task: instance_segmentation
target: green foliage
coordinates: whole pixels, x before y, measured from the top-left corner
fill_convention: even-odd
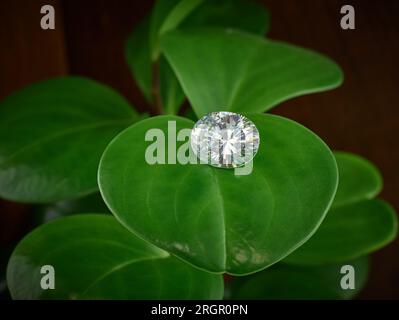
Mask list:
[[[0,103],[0,195],[4,198],[22,202],[43,203],[81,196],[97,190],[96,175],[98,163],[103,150],[112,138],[125,127],[138,120],[138,116],[121,96],[109,88],[88,79],[73,77],[64,77],[36,83],[13,94]]]
[[[126,57],[136,82],[155,111],[166,115],[143,120],[122,97],[109,88],[90,80],[76,77],[57,78],[34,84],[15,93],[0,103],[0,196],[15,201],[47,204],[39,208],[43,221],[59,218],[35,229],[17,245],[8,264],[7,281],[13,299],[221,299],[224,293],[221,272],[242,275],[264,270],[246,277],[234,278],[228,288],[229,298],[286,299],[348,299],[358,292],[366,281],[368,266],[365,255],[384,246],[396,237],[397,223],[394,210],[382,200],[374,199],[382,188],[382,179],[376,168],[364,159],[347,153],[337,152],[334,156],[322,140],[309,130],[291,120],[263,113],[283,101],[300,95],[333,89],[343,81],[342,71],[332,60],[312,51],[263,38],[269,24],[269,15],[261,5],[240,0],[158,0],[153,10],[134,30],[126,43]],[[233,171],[200,164],[148,164],[145,159],[146,148],[155,142],[144,141],[147,130],[157,128],[167,134],[168,121],[176,121],[177,129],[192,128],[195,119],[209,112],[227,110],[244,114],[256,124],[260,134],[260,148],[254,160],[252,174],[236,176]],[[342,264],[352,264],[356,270],[356,291],[344,291],[338,286]],[[40,290],[40,267],[46,264],[55,266],[58,284],[55,290]],[[189,153],[188,136],[176,143],[178,152]],[[186,95],[190,104],[184,118],[176,116]],[[108,213],[103,200],[113,214],[90,214],[94,212]],[[172,154],[166,147],[165,158]],[[103,198],[98,197],[98,185]]]
[[[374,198],[378,195],[382,188],[382,178],[380,173],[374,165],[368,161],[356,155],[344,152],[334,152],[339,170],[339,179],[340,183],[333,203],[333,207],[338,207],[357,202]]]
[[[160,52],[159,40],[161,35],[176,28],[185,29],[204,26],[213,26],[243,30],[252,33],[262,35],[267,31],[269,17],[263,6],[250,2],[238,0],[223,0],[219,1],[207,0],[190,0],[186,1],[172,0],[162,0],[157,2],[151,14],[143,19],[130,36],[126,45],[126,58],[136,81],[149,102],[154,102],[152,95],[153,75],[159,73],[159,87],[155,88],[159,93],[165,114],[177,114],[179,108],[184,100],[184,94],[176,77],[169,65]],[[153,61],[158,61],[152,65]]]
[[[396,213],[392,207],[384,201],[372,198],[376,196],[381,189],[382,182],[380,174],[376,168],[366,160],[352,154],[337,152],[335,154],[339,171],[339,185],[334,203],[325,220],[317,232],[310,240],[291,255],[285,259],[286,262],[303,265],[312,265],[343,262],[347,260],[359,257],[379,249],[395,239],[397,232],[397,222]]]
[[[247,274],[264,268],[281,259],[305,241],[316,229],[321,222],[334,196],[337,184],[337,173],[335,161],[330,151],[320,139],[308,130],[296,123],[280,117],[269,115],[247,115],[259,129],[261,144],[253,165],[253,172],[246,176],[235,176],[233,170],[223,170],[206,165],[181,165],[148,164],[144,156],[147,147],[154,142],[146,142],[131,148],[133,141],[144,141],[146,132],[152,128],[158,128],[167,133],[168,121],[176,120],[178,131],[184,128],[192,128],[193,121],[173,116],[154,117],[133,125],[115,138],[105,151],[99,167],[99,182],[101,193],[111,210],[125,226],[142,237],[201,268],[216,272],[227,272],[233,274]],[[302,153],[303,148],[307,149],[306,154]],[[169,156],[167,149],[165,159]]]
[[[207,26],[208,27],[217,27],[240,30],[253,34],[262,36],[268,31],[270,22],[269,14],[262,5],[258,4],[254,1],[236,0],[221,0],[217,1],[211,0],[204,0],[197,10],[190,13],[190,14],[181,24],[179,29],[195,28]]]
[[[262,112],[268,110],[277,104],[290,98],[307,93],[323,91],[338,86],[342,81],[342,73],[338,66],[330,60],[314,52],[283,43],[264,39],[242,32],[223,29],[210,28],[185,31],[177,31],[166,34],[162,39],[161,44],[167,58],[176,73],[182,87],[198,117],[201,117],[208,113],[221,110],[237,112]]]
[[[145,242],[134,236],[119,224],[113,217],[105,215],[86,214],[73,216],[56,220],[43,225],[26,236],[15,249],[9,262],[7,274],[7,280],[11,294],[14,299],[220,299],[223,294],[223,284],[221,276],[208,273],[195,269],[177,259],[166,252]],[[56,273],[56,285],[54,290],[42,290],[40,286],[42,275],[40,271],[43,265],[52,265]]]
[[[236,299],[270,299],[274,300],[285,299],[306,299],[310,300],[329,299],[349,299],[355,296],[362,288],[367,280],[368,270],[368,260],[365,256],[342,264],[323,266],[301,267],[279,264],[269,269],[248,277],[234,278],[226,291],[231,293],[229,298]],[[340,273],[342,265],[352,265],[355,271],[355,289],[342,289],[340,282],[344,274]]]

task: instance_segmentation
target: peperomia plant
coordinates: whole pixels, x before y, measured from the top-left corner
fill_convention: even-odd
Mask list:
[[[333,153],[319,137],[296,122],[264,112],[286,99],[305,94],[336,88],[342,81],[342,71],[333,61],[315,52],[265,38],[270,16],[261,5],[237,0],[158,0],[152,12],[133,32],[126,45],[126,57],[135,79],[152,108],[153,116],[140,115],[116,92],[91,80],[77,77],[64,77],[37,83],[6,98],[0,105],[0,196],[16,201],[46,205],[45,218],[80,213],[43,224],[26,236],[15,248],[7,267],[7,284],[14,299],[207,299],[234,298],[351,298],[367,279],[367,255],[394,240],[397,230],[396,214],[389,205],[375,198],[381,189],[381,176],[373,165],[355,155],[339,152]],[[177,116],[186,96],[196,119],[213,111],[230,111],[243,114],[255,124],[259,131],[261,143],[250,174],[237,176],[233,171],[202,164],[165,163],[178,149],[188,153],[188,137],[177,139],[175,148],[165,147],[160,151],[164,160],[149,164],[145,157],[148,148],[160,142],[146,139],[146,133],[153,128],[167,133],[171,122],[175,123],[175,130],[192,129],[193,119]],[[351,265],[356,271],[356,289],[347,291],[340,287],[342,265]],[[54,267],[56,285],[54,290],[42,290],[42,266]],[[222,273],[236,276],[224,287]],[[98,191],[113,215],[107,214]]]

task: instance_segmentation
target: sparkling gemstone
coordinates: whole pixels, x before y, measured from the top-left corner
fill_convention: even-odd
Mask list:
[[[206,163],[216,167],[229,168],[239,167],[252,160],[258,150],[259,144],[259,133],[254,123],[245,117],[239,114],[231,112],[213,112],[205,116],[197,121],[191,133],[190,141],[191,147],[196,156],[200,159],[201,163]]]

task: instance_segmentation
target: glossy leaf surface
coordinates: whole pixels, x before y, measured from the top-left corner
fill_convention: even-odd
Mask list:
[[[185,128],[192,128],[193,122],[187,119],[171,116],[161,116],[142,121],[127,129],[113,140],[104,152],[99,169],[99,184],[102,195],[110,209],[125,226],[141,237],[199,267],[216,272],[227,272],[233,274],[247,274],[264,268],[280,260],[309,238],[322,221],[335,193],[337,182],[337,172],[334,157],[327,147],[317,136],[297,123],[277,116],[265,115],[248,115],[258,128],[260,135],[260,147],[254,161],[252,174],[236,176],[234,170],[218,169],[204,164],[149,164],[145,156],[156,142],[162,144],[163,134],[168,135],[168,122],[176,123],[176,133]],[[144,142],[149,129],[156,129],[160,135],[158,139]],[[180,138],[176,150],[186,150],[188,138]],[[168,158],[176,155],[169,145],[165,151],[165,158],[160,160],[167,162]],[[171,129],[171,141],[175,140]],[[160,155],[164,152],[160,147]]]
[[[204,272],[194,268],[163,251],[134,236],[119,224],[114,217],[107,215],[84,214],[58,219],[42,226],[32,232],[21,241],[14,251],[8,265],[7,278],[9,288],[14,299],[220,299],[223,293],[223,284],[221,276]],[[44,265],[54,266],[55,276],[55,290],[44,290],[40,287],[43,275],[40,268]]]
[[[185,29],[194,27],[213,26],[238,29],[263,36],[268,27],[269,17],[264,7],[255,3],[238,0],[223,0],[219,1],[207,0],[203,1],[193,0],[186,1],[170,0],[157,1],[151,14],[145,18],[134,29],[126,44],[126,58],[136,81],[149,102],[153,100],[151,89],[152,85],[152,77],[156,76],[151,65],[153,61],[159,59],[159,88],[164,110],[166,114],[177,114],[178,110],[184,99],[184,94],[177,79],[168,63],[161,54],[159,47],[159,39],[160,35],[175,28]]]
[[[13,94],[0,103],[0,196],[14,201],[40,203],[51,202],[81,196],[97,190],[96,174],[99,160],[103,151],[112,138],[123,129],[137,120],[138,116],[124,98],[109,88],[88,79],[75,77],[63,77],[36,83]]]
[[[395,210],[387,203],[378,199],[370,199],[377,195],[381,189],[382,181],[380,173],[370,162],[356,155],[340,152],[335,153],[339,171],[339,183],[336,196],[332,206],[321,226],[313,237],[301,247],[285,259],[286,262],[304,265],[314,265],[340,262],[359,257],[377,250],[391,242],[397,236],[397,219]]]
[[[382,178],[380,173],[374,165],[365,159],[357,155],[345,152],[334,152],[334,153],[339,171],[339,185],[333,204],[334,207],[340,206],[376,197],[382,189]]]
[[[210,28],[193,30],[178,30],[168,33],[161,38],[161,47],[177,76],[182,87],[198,117],[214,111],[253,112],[262,112],[268,110],[279,103],[293,97],[309,93],[323,91],[337,87],[342,81],[342,73],[339,67],[331,60],[317,53],[294,46],[280,42],[268,40],[238,31]]]

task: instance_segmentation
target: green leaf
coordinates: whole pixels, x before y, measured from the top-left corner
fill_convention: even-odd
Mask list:
[[[150,20],[149,17],[145,17],[134,29],[126,42],[125,51],[125,56],[137,84],[143,93],[146,99],[150,102],[152,102],[151,82],[151,59],[149,37]]]
[[[258,128],[260,135],[260,148],[254,160],[253,173],[245,176],[234,175],[234,170],[218,169],[207,165],[193,164],[148,164],[145,159],[146,148],[156,142],[145,141],[146,132],[150,129],[157,128],[167,135],[168,121],[176,122],[177,133],[182,128],[192,128],[193,122],[187,119],[171,116],[161,116],[142,121],[125,130],[112,141],[104,153],[99,168],[99,184],[102,195],[109,208],[123,225],[141,237],[199,267],[214,272],[227,272],[231,274],[246,274],[260,270],[282,259],[309,238],[321,223],[335,193],[337,182],[337,171],[334,157],[326,145],[309,130],[290,120],[270,115],[248,115]],[[178,151],[188,144],[177,141]],[[166,150],[166,159],[175,152]]]
[[[269,28],[270,18],[269,13],[264,6],[253,1],[229,0],[213,1],[215,0],[206,0],[181,23],[179,29],[209,26],[207,27],[212,27],[231,28],[259,35],[265,35]]]
[[[201,4],[205,0],[183,0],[178,3],[168,14],[168,15],[162,24],[157,35],[158,37],[162,35],[167,32],[175,29],[195,8]],[[153,52],[153,60],[155,60],[159,54],[159,38],[158,38],[155,50]],[[170,0],[158,0],[158,4],[160,2],[170,2]]]
[[[246,277],[234,278],[230,284],[230,298],[235,299],[270,299],[274,300],[285,299],[349,299],[354,297],[362,288],[367,280],[368,270],[368,259],[363,257],[352,261],[349,261],[343,264],[313,267],[302,267],[280,264],[259,273]],[[340,273],[342,265],[349,265],[353,266],[355,273],[355,289],[349,289],[345,290],[341,288],[341,279],[346,275]]]
[[[0,103],[0,196],[14,201],[39,203],[56,201],[85,195],[97,190],[96,173],[101,154],[111,139],[124,128],[138,119],[137,115],[123,98],[111,89],[88,79],[75,77],[64,77],[36,83],[13,94]]]
[[[302,265],[314,265],[341,262],[349,259],[353,259],[377,250],[394,240],[397,234],[397,221],[396,214],[393,208],[385,202],[377,199],[365,200],[331,209],[326,218],[314,236],[301,247],[285,259],[284,262]]]
[[[333,206],[340,206],[364,200],[373,198],[379,194],[382,188],[382,178],[377,168],[370,162],[356,155],[344,152],[334,152],[339,171],[339,186],[336,195],[334,199]]]
[[[20,242],[12,254],[7,271],[7,281],[13,299],[220,299],[223,293],[222,277],[195,269],[163,251],[132,235],[116,221],[114,217],[105,215],[85,214],[58,219],[42,226],[33,231]],[[40,273],[42,265],[50,265],[54,267],[55,275],[55,290],[41,290],[40,283],[44,275]]]
[[[109,210],[105,204],[100,194],[101,193],[96,192],[87,196],[79,198],[57,202],[52,204],[38,206],[35,210],[35,216],[36,224],[42,224],[51,220],[69,215],[75,214],[79,214],[83,212],[109,213]]]
[[[173,115],[178,113],[180,107],[185,100],[185,96],[177,79],[174,73],[166,59],[162,56],[160,59],[160,84],[161,82],[160,90],[161,100],[163,104],[164,113]]]
[[[149,102],[153,100],[151,92],[152,77],[151,72],[151,62],[159,56],[159,34],[177,27],[182,28],[209,26],[215,26],[240,29],[249,32],[262,35],[267,29],[269,18],[268,14],[263,6],[251,2],[236,0],[228,0],[216,1],[210,0],[194,1],[162,0],[157,2],[151,15],[146,17],[133,31],[126,44],[126,58],[133,74],[140,88]],[[161,96],[164,110],[166,114],[176,114],[185,97],[174,73],[165,59],[161,56],[159,70]]]
[[[198,117],[214,111],[226,110],[236,112],[262,112],[268,110],[279,103],[293,97],[309,93],[327,90],[337,87],[342,81],[342,72],[336,64],[327,58],[317,53],[297,47],[283,43],[264,39],[238,31],[210,28],[191,30],[178,30],[165,34],[161,40],[161,47],[177,76],[182,87]]]
[[[133,30],[127,41],[125,51],[127,61],[137,83],[148,102],[153,103],[152,88],[152,77],[158,75],[152,74],[155,67],[152,68],[150,36],[151,19],[147,17]],[[159,73],[160,91],[161,99],[165,113],[170,114],[177,113],[180,106],[183,102],[185,97],[182,91],[177,79],[167,61],[162,57],[160,57],[159,67]]]
[[[157,0],[154,6],[150,15],[149,38],[150,57],[151,61],[155,61],[155,53],[158,51],[160,30],[164,22],[168,17],[170,13],[179,3],[185,1],[177,0]]]
[[[334,153],[337,162],[339,174],[339,183],[335,199],[329,212],[316,234],[305,244],[284,260],[289,263],[305,265],[313,265],[340,262],[370,253],[384,246],[393,240],[397,234],[397,218],[394,209],[386,203],[380,200],[370,200],[380,192],[382,185],[382,178],[377,168],[365,159],[353,154],[341,152]]]

